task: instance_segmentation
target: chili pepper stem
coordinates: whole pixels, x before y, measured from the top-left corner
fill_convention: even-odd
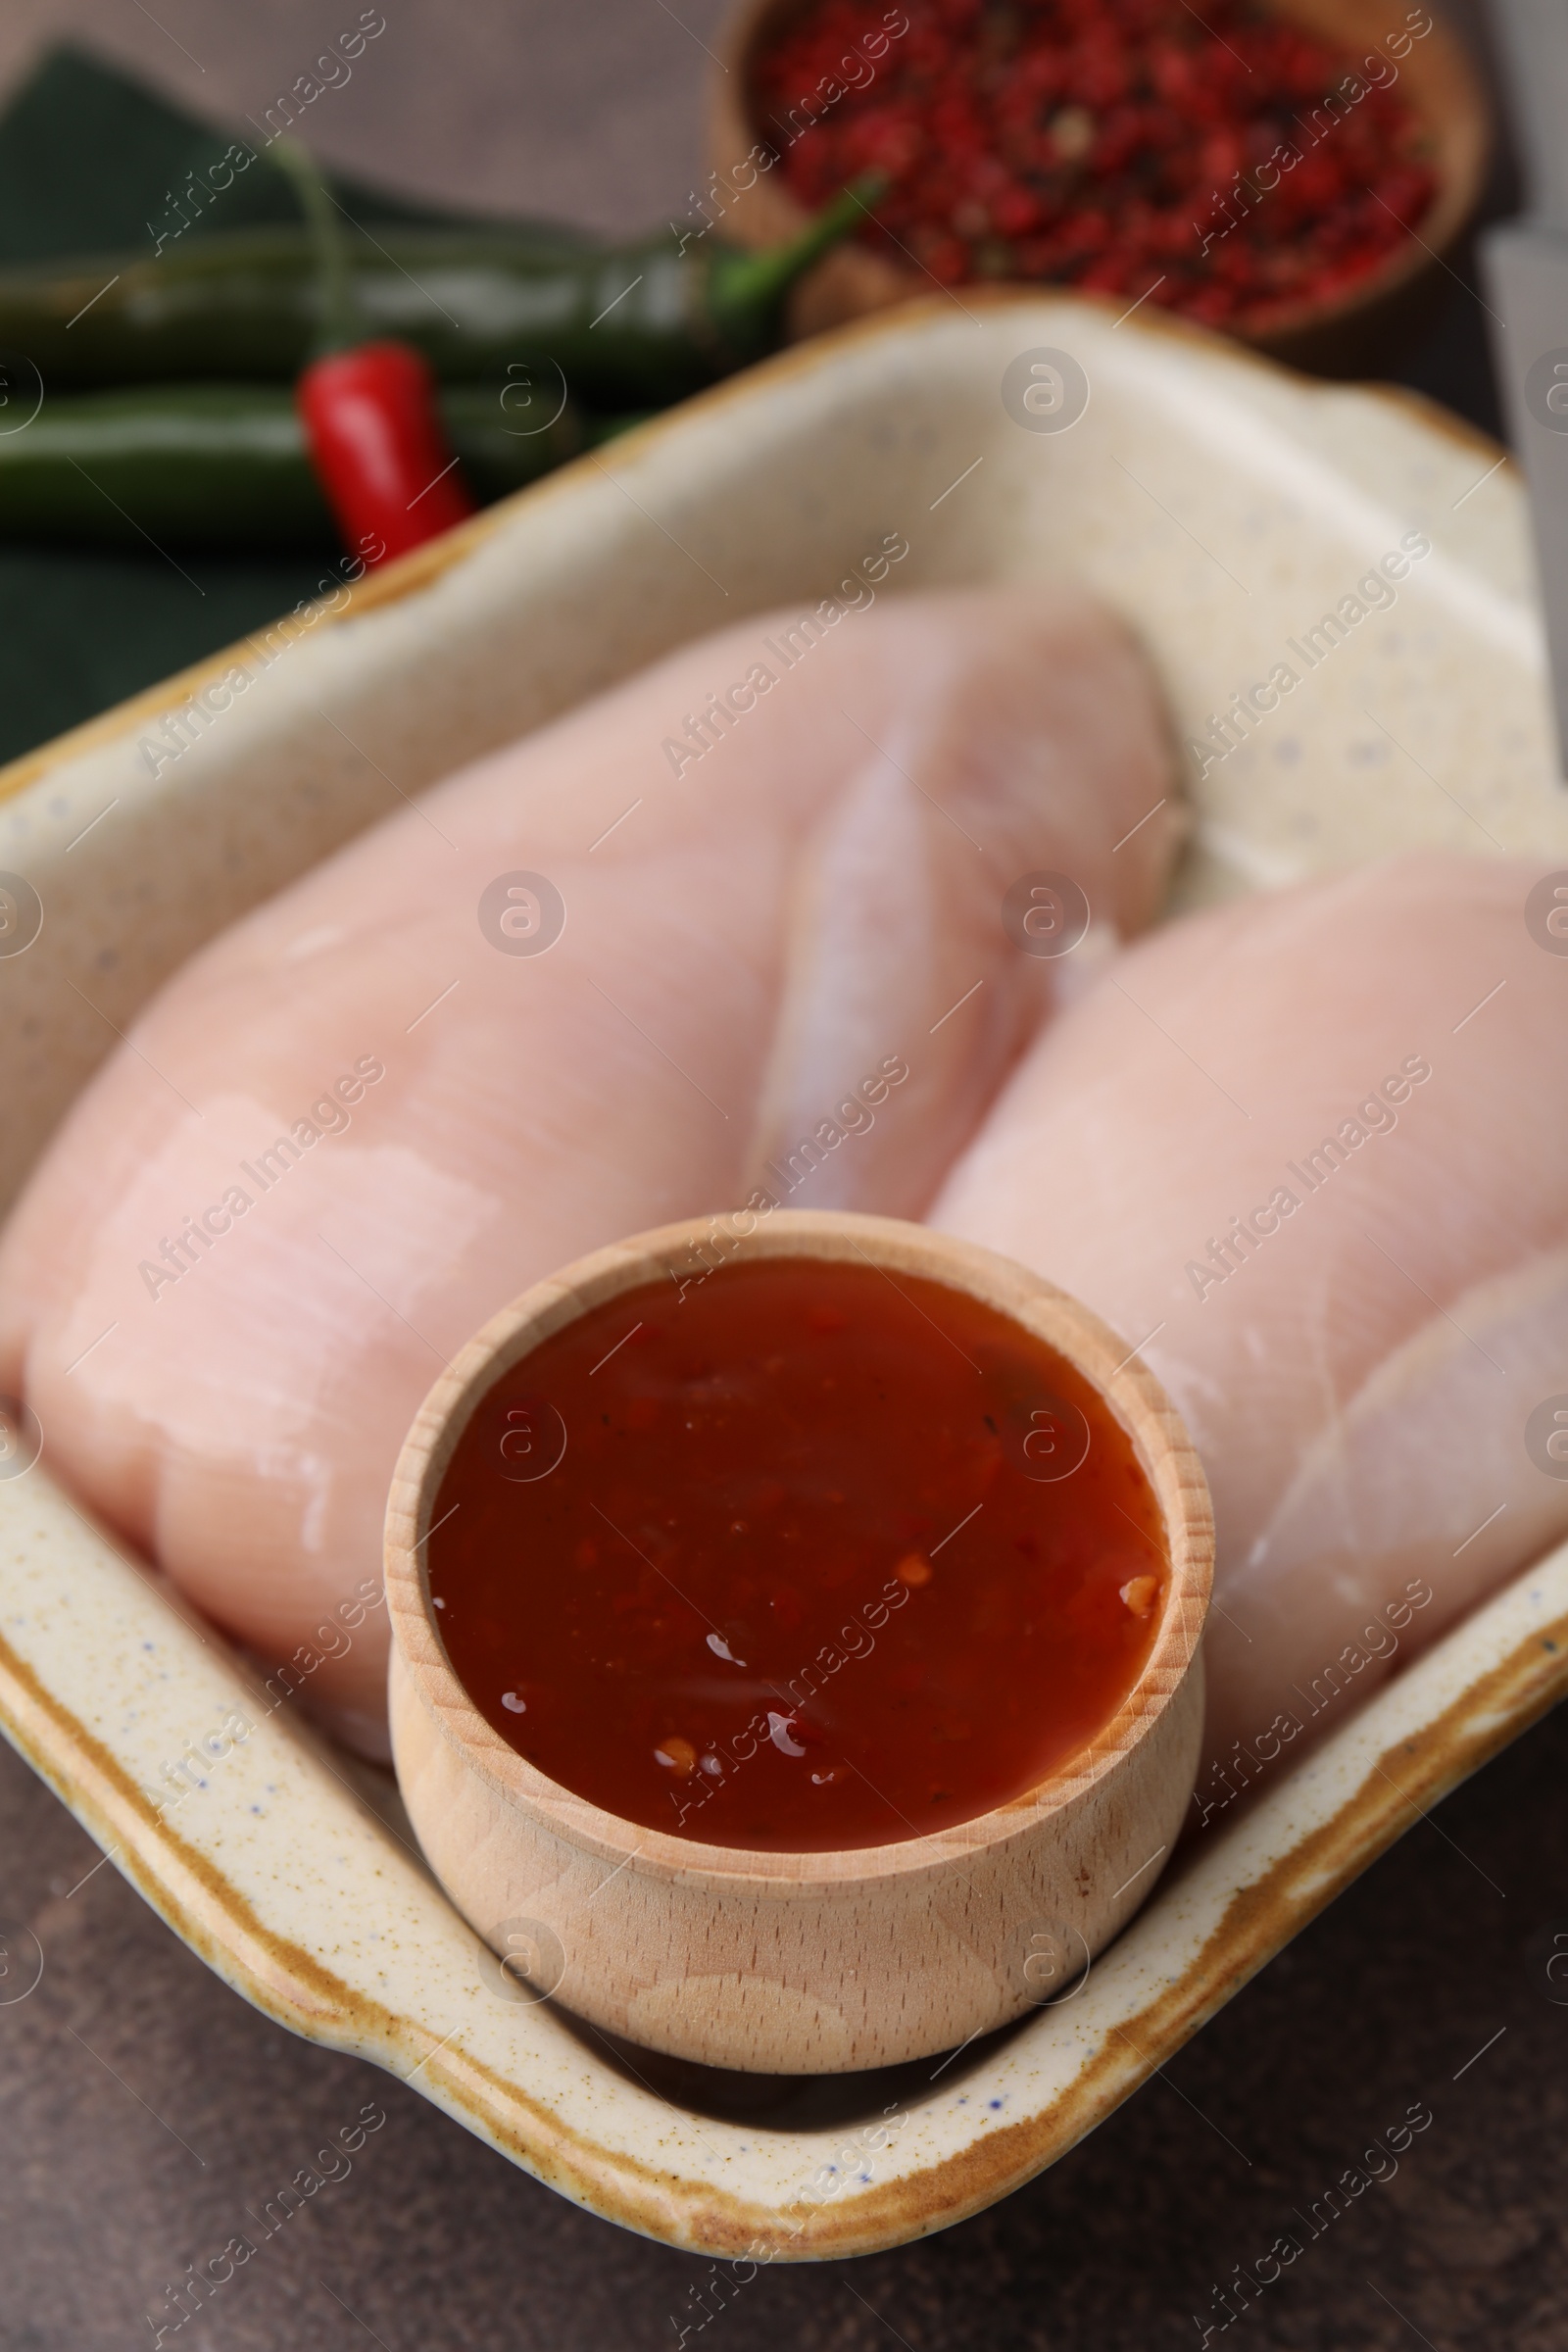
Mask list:
[[[270,157],[288,179],[306,215],[316,258],[322,315],[320,328],[312,356],[317,358],[347,349],[367,339],[369,330],[355,296],[347,244],[339,211],[307,150],[297,141],[284,136],[273,143]]]
[[[890,183],[886,174],[872,172],[851,182],[792,239],[758,253],[724,257],[722,298],[755,313],[763,313],[786,293],[811,263],[859,225]]]

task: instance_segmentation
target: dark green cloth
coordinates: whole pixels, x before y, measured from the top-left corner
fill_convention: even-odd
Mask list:
[[[158,554],[91,553],[0,545],[0,759],[12,758],[317,595],[335,549],[282,559],[178,553],[178,564]],[[191,170],[205,171],[238,138],[255,139],[254,126],[242,122],[220,127],[175,109],[139,83],[72,48],[50,52],[0,116],[0,266],[60,255],[153,249],[150,228],[171,219],[171,199]],[[297,204],[278,172],[253,168],[237,177],[222,206],[192,222],[187,235],[298,218]],[[365,220],[448,224],[466,217],[416,206],[348,178],[332,181],[350,215]],[[14,413],[27,379],[14,368],[8,405]]]

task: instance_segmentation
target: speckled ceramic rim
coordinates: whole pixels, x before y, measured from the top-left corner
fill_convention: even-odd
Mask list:
[[[612,1866],[628,1862],[638,1876],[745,1884],[784,1899],[821,1884],[928,1876],[934,1866],[1004,1843],[1067,1806],[1126,1764],[1174,1698],[1196,1655],[1209,1599],[1213,1554],[1212,1516],[1204,1474],[1183,1425],[1159,1383],[1125,1343],[1080,1302],[1022,1265],[919,1225],[859,1214],[782,1210],[733,1246],[732,1261],[804,1256],[915,1274],[980,1299],[1046,1342],[1095,1389],[1126,1433],[1158,1501],[1170,1571],[1154,1641],[1134,1687],[1095,1738],[1039,1784],[1004,1805],[938,1833],[863,1849],[782,1856],[706,1843],[634,1825],[572,1794],[529,1763],[482,1716],[448,1659],[429,1595],[426,1544],[445,1468],[474,1410],[503,1375],[579,1315],[651,1278],[650,1261],[679,1266],[709,1234],[708,1218],[662,1227],[594,1252],[535,1286],[490,1320],[455,1358],[426,1396],[393,1475],[386,1528],[387,1593],[394,1642],[431,1716],[502,1796]]]
[[[795,378],[814,377],[840,356],[879,339],[951,322],[952,303],[937,297],[919,297],[803,343],[617,437],[616,451],[634,458],[700,418],[710,426],[728,410]],[[311,608],[315,630],[342,626],[421,593],[503,529],[524,499],[535,505],[570,497],[604,470],[592,455],[571,461],[539,483],[486,510],[454,530],[345,587],[341,604],[327,599]],[[0,767],[0,803],[88,750],[131,736],[148,720],[222,676],[249,649],[242,639]],[[1316,380],[1174,316],[1141,313],[1122,328],[1137,340],[1168,341],[1256,371],[1259,382],[1288,377],[1311,386]],[[1377,400],[1417,426],[1472,450],[1495,468],[1517,472],[1516,461],[1494,440],[1418,392],[1381,384],[1370,389]],[[988,288],[966,290],[964,308],[982,317],[1099,314],[1108,323],[1120,320],[1117,307],[1102,296]]]

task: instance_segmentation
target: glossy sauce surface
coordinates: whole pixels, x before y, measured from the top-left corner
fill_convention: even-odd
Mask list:
[[[482,1713],[515,1749],[557,1783],[630,1822],[713,1844],[794,1852],[872,1847],[952,1826],[1026,1792],[1102,1728],[1136,1682],[1152,1644],[1168,1576],[1156,1502],[1125,1431],[1070,1364],[996,1310],[947,1286],[855,1262],[774,1258],[729,1263],[696,1283],[662,1282],[624,1292],[549,1337],[484,1396],[460,1439],[430,1513],[429,1580],[449,1659]]]

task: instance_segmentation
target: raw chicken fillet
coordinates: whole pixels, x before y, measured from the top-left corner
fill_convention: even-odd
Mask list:
[[[1235,905],[1166,928],[1114,961],[1090,994],[1041,1034],[931,1211],[937,1225],[1030,1263],[1098,1309],[1148,1359],[1183,1414],[1207,1471],[1217,1515],[1216,1597],[1207,1633],[1208,1762],[1198,1791],[1200,1817],[1224,1810],[1272,1764],[1339,1721],[1381,1680],[1568,1530],[1568,962],[1525,913],[1539,871],[1508,861],[1417,855]]]
[[[378,1591],[384,1500],[399,1446],[429,1384],[476,1328],[528,1285],[594,1248],[667,1220],[737,1206],[759,1185],[790,1203],[919,1215],[1054,997],[1105,938],[1144,926],[1159,903],[1174,839],[1166,735],[1152,677],[1118,624],[1081,596],[1019,591],[908,596],[843,617],[785,669],[766,616],[699,644],[425,796],[224,934],[167,985],[64,1124],[0,1244],[0,1394],[24,1394],[44,1427],[46,1464],[268,1666],[309,1653],[307,1695],[364,1747],[384,1740],[385,1612],[354,1601]],[[1070,874],[1098,917],[1085,949],[1058,960],[1020,952],[1000,918],[1007,890],[1039,871]],[[666,751],[703,712],[710,744],[699,760]]]

